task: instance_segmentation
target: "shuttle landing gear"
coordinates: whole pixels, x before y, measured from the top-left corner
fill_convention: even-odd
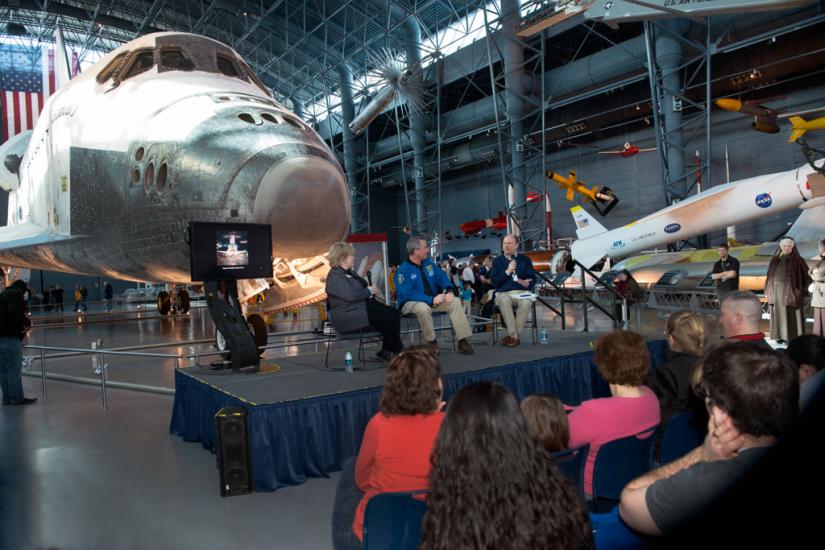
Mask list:
[[[158,310],[161,315],[176,314],[187,314],[190,309],[190,297],[188,291],[184,289],[179,290],[173,289],[171,293],[164,291],[159,292],[157,298],[157,306]]]

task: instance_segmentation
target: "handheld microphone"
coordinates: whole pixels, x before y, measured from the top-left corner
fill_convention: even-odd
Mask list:
[[[515,270],[512,272],[511,277],[513,281],[517,281],[518,277]],[[515,261],[518,252],[514,252],[510,257],[510,261]]]

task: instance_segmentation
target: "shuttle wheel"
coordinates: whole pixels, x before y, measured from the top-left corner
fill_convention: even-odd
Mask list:
[[[166,316],[170,311],[172,306],[170,297],[169,293],[165,291],[160,291],[157,296],[157,308],[160,314]]]
[[[215,345],[218,351],[222,352],[221,355],[225,360],[230,358],[230,354],[229,345],[222,333],[217,328],[215,331]]]
[[[247,324],[254,338],[255,342],[258,346],[259,354],[263,354],[265,350],[264,346],[266,346],[268,342],[268,330],[263,317],[257,314],[252,314],[247,317]]]
[[[178,296],[178,309],[179,313],[186,314],[190,311],[190,298],[189,293],[185,290],[179,290],[177,294]]]

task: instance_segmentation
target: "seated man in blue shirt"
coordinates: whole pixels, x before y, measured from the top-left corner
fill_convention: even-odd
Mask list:
[[[532,262],[528,256],[517,254],[518,246],[518,240],[513,234],[507,234],[502,241],[503,254],[495,258],[493,262],[491,276],[492,284],[496,291],[495,302],[499,309],[508,334],[500,342],[507,347],[514,347],[519,345],[519,335],[524,326],[532,305],[532,300],[517,297],[530,292],[536,276]],[[513,309],[516,305],[516,314],[514,320]]]
[[[429,342],[434,352],[438,352],[432,317],[432,310],[448,313],[458,342],[458,352],[464,354],[473,354],[473,350],[467,339],[472,333],[460,300],[452,292],[453,285],[443,270],[427,258],[429,250],[425,239],[413,236],[407,243],[408,259],[401,264],[395,275],[395,282],[399,307],[402,315],[414,314],[418,320],[425,340]]]

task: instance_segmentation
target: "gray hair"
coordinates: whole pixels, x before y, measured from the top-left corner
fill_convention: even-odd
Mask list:
[[[794,246],[796,245],[794,239],[788,237],[784,237],[786,238],[781,239],[779,243],[780,247],[781,246],[785,244],[788,243]]]
[[[340,267],[346,257],[355,254],[355,249],[352,244],[344,242],[336,242],[331,247],[328,255],[328,259],[331,267]]]
[[[723,295],[720,302],[720,306],[726,303],[744,318],[757,323],[761,320],[762,314],[762,307],[761,303],[756,295],[749,291],[739,290],[741,291],[732,291]]]
[[[409,238],[406,244],[406,247],[408,255],[412,254],[416,249],[420,248],[422,242],[427,242],[421,237],[415,236],[410,238]]]

